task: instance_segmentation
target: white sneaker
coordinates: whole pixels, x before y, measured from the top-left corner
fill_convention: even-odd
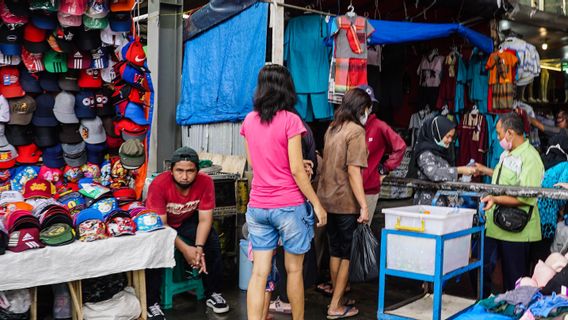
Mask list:
[[[221,313],[225,313],[229,311],[229,307],[226,301],[222,296],[220,293],[214,293],[206,300],[206,305],[213,310],[213,312],[218,314]]]
[[[157,303],[156,303],[153,305],[148,307],[148,312],[147,319],[152,320],[166,320],[165,316],[159,304]]]

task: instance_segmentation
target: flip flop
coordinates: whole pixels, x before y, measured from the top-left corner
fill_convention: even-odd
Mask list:
[[[341,314],[327,314],[327,319],[332,319],[330,320],[337,319],[341,319],[350,318],[358,315],[359,314],[359,310],[353,306],[346,306],[344,312]],[[354,311],[351,313],[349,312]]]
[[[342,299],[342,301],[344,301],[343,305],[346,306],[354,306],[356,303],[357,302],[353,299]],[[330,305],[327,305],[327,307],[328,309]]]
[[[316,288],[316,292],[317,291],[326,296],[331,297],[333,293],[333,291],[332,284],[329,282],[325,282],[327,283],[323,283],[319,284]]]

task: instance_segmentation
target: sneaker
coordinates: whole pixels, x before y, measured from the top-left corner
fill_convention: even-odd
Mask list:
[[[150,320],[164,320],[166,319],[164,314],[159,304],[157,303],[156,303],[153,305],[148,307],[148,312],[147,319]]]
[[[207,299],[206,304],[209,308],[212,308],[213,312],[218,314],[221,313],[225,313],[229,311],[229,307],[226,301],[222,296],[222,295],[218,293],[214,293]]]
[[[286,314],[291,314],[292,311],[291,306],[289,303],[282,302],[278,296],[277,299],[271,302],[269,307],[269,311],[272,312]]]

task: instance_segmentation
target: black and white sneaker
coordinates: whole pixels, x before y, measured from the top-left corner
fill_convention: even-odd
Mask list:
[[[229,311],[229,307],[226,301],[222,296],[220,293],[214,293],[207,299],[206,304],[207,306],[212,309],[214,313],[220,314],[221,313],[225,313]]]
[[[159,304],[157,303],[156,303],[153,305],[148,307],[148,312],[147,319],[150,320],[166,320],[165,316]]]

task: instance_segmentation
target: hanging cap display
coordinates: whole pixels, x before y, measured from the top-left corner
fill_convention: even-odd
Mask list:
[[[54,127],[59,124],[54,114],[55,98],[50,94],[42,94],[35,98],[36,104],[36,109],[34,113],[32,118],[32,122],[35,126],[46,127]]]
[[[93,89],[102,87],[102,83],[103,84],[100,70],[96,69],[82,69],[79,76],[78,83],[79,87],[84,88],[93,88]]]
[[[77,36],[80,30],[79,28],[71,27],[64,28],[59,26],[53,33],[58,46],[62,52],[67,53],[72,53],[76,48],[74,40]]]
[[[101,120],[98,116],[93,119],[85,119],[81,120],[80,133],[84,141],[89,144],[98,144],[102,143],[106,141],[106,134]]]
[[[87,0],[59,0],[60,2],[60,7],[59,9],[61,13],[77,16],[82,16],[85,12],[87,8]]]
[[[21,85],[19,80],[20,74],[18,68],[10,66],[8,67],[4,67],[0,68],[0,77],[2,84],[0,87],[0,92],[4,97],[8,98],[12,98],[23,97],[25,93]]]
[[[133,9],[135,4],[135,0],[110,0],[110,10],[113,12],[129,12]]]
[[[24,63],[25,68],[31,73],[35,73],[40,72],[45,70],[44,64],[43,61],[43,53],[34,53],[30,52],[24,48],[22,50],[22,59]]]
[[[10,106],[10,120],[9,124],[16,125],[29,125],[32,119],[33,114],[36,109],[36,101],[28,95],[20,98],[9,99],[8,101]]]
[[[115,32],[130,32],[130,31],[132,27],[132,18],[130,12],[111,12],[109,15],[109,25],[111,30]]]
[[[80,27],[82,24],[82,18],[81,16],[66,14],[62,12],[58,12],[58,20],[61,26],[64,27]]]
[[[0,17],[5,24],[24,24],[28,22],[28,17],[27,6],[16,6],[11,8],[18,10],[19,9],[26,10],[24,15],[18,15],[11,11],[7,5],[11,3],[8,1],[0,1]]]
[[[0,51],[0,67],[3,66],[16,66],[20,64],[21,62],[21,57],[18,55],[7,55],[1,52],[1,48]]]
[[[66,55],[63,53],[59,53],[51,50],[44,54],[44,63],[46,71],[53,73],[64,73],[68,71]]]
[[[56,96],[55,100],[54,115],[59,122],[66,124],[75,124],[79,123],[79,120],[75,114],[75,96],[69,92],[63,91]]]
[[[59,142],[57,134],[57,127],[46,127],[34,126],[34,140],[38,147],[43,148],[50,147],[55,145]]]
[[[86,29],[96,29],[100,30],[106,28],[108,25],[108,20],[106,17],[98,18],[93,18],[86,15],[84,15],[83,18],[83,23]]]
[[[0,49],[3,54],[8,55],[16,56],[21,54],[21,47],[23,40],[23,27],[15,27],[4,24],[0,26]]]
[[[93,18],[103,18],[107,16],[109,12],[109,9],[108,0],[88,0],[87,6],[87,10],[85,13],[86,16]]]
[[[42,72],[40,78],[39,83],[43,90],[50,92],[58,92],[61,90],[58,85],[58,73]]]
[[[52,30],[56,28],[57,26],[57,14],[52,12],[40,10],[38,11],[34,11],[32,15],[31,16],[31,23],[33,23],[37,28],[47,30]]]
[[[124,142],[120,148],[119,151],[120,160],[123,167],[128,170],[135,170],[139,168],[144,164],[145,160],[145,149],[143,144],[139,140],[133,139]]]
[[[24,26],[24,30],[23,35],[24,41],[23,43],[25,48],[29,51],[33,53],[40,53],[48,51],[50,47],[46,40],[47,40],[47,35],[46,31],[38,28],[32,24],[29,23]]]

